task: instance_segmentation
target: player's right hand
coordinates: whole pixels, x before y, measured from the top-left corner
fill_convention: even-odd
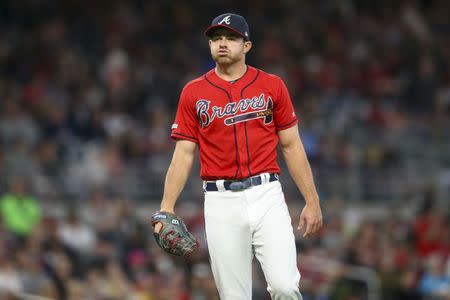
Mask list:
[[[187,227],[182,219],[173,213],[162,211],[157,211],[152,215],[151,220],[152,225],[156,227],[158,225],[159,228],[158,233],[154,232],[154,237],[156,242],[164,251],[173,255],[180,256],[189,257],[194,251],[198,249],[199,244],[196,238],[188,231]]]
[[[154,230],[155,233],[159,233],[162,227],[162,224],[161,223],[157,223],[156,225],[155,223]]]
[[[153,226],[154,232],[158,234],[163,226],[161,222],[160,224],[159,222],[157,223]],[[170,213],[174,213],[174,211],[169,209],[161,209],[160,211],[168,212]]]

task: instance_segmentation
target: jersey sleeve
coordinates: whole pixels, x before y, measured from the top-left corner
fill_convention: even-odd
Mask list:
[[[179,101],[176,115],[174,123],[172,125],[171,137],[174,139],[179,139],[188,140],[193,142],[198,143],[198,124],[197,115],[195,110],[195,106],[192,98],[190,95],[188,86],[185,86],[182,91],[180,97]]]
[[[282,79],[278,78],[279,82],[278,87],[277,98],[274,104],[274,121],[277,132],[278,131],[291,127],[297,124],[298,122],[288,89]]]

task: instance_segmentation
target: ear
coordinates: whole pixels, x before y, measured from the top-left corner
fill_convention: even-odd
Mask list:
[[[250,50],[252,47],[252,42],[250,41],[244,41],[244,54],[247,54]]]

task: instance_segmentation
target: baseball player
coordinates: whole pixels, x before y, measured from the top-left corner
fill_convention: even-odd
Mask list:
[[[258,259],[264,273],[272,299],[302,299],[299,289],[300,274],[297,267],[295,241],[291,220],[279,180],[280,169],[277,163],[277,147],[279,143],[291,176],[306,200],[306,204],[300,215],[298,230],[305,229],[304,237],[308,238],[319,230],[322,225],[322,214],[310,167],[298,131],[297,120],[286,85],[281,78],[245,64],[245,57],[252,47],[249,28],[245,19],[238,14],[226,13],[215,18],[205,32],[216,67],[200,77],[188,83],[182,90],[171,135],[177,142],[166,177],[164,193],[160,208],[162,212],[174,213],[175,204],[191,171],[196,149],[198,146],[201,168],[200,175],[203,181],[205,225],[207,242],[213,274],[221,299],[230,300],[252,300],[252,260],[254,256]],[[157,222],[154,229],[157,234],[161,227]]]

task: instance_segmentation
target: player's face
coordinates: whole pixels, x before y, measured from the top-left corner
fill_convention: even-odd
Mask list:
[[[226,65],[235,63],[244,60],[246,53],[250,50],[251,46],[251,42],[245,40],[238,34],[230,30],[221,28],[215,31],[209,40],[209,44],[211,52],[212,57],[216,63]]]

